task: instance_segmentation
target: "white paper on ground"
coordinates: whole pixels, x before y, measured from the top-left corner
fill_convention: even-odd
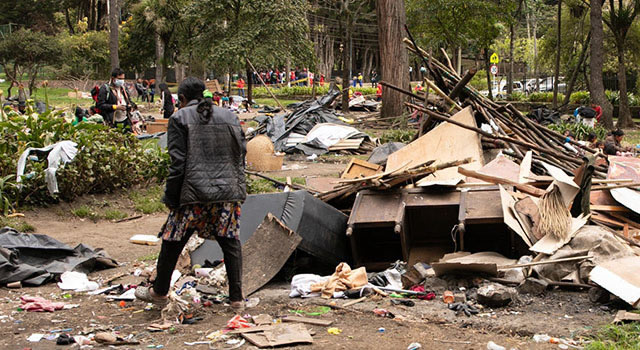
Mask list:
[[[147,245],[156,245],[160,240],[157,236],[151,235],[136,234],[129,239],[131,243]]]

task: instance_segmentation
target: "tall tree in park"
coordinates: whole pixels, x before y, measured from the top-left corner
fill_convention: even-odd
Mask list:
[[[110,32],[109,39],[109,44],[111,64],[112,69],[120,66],[119,60],[119,56],[118,52],[119,48],[119,33],[120,15],[120,11],[119,0],[108,0],[109,8],[109,28]]]
[[[603,0],[590,0],[590,7],[591,42],[590,57],[590,97],[592,102],[602,107],[603,114],[601,121],[606,128],[613,129],[613,106],[606,97],[605,92],[602,73],[604,61],[604,45],[603,14],[602,10]]]
[[[490,48],[500,33],[499,21],[504,18],[503,14],[516,10],[516,1],[456,0],[407,0],[407,21],[419,44],[426,48],[438,50],[440,48],[451,49],[459,47],[465,48],[465,52],[478,56],[484,56],[488,90],[491,95],[492,89],[489,68]]]
[[[629,101],[627,93],[626,65],[625,58],[625,51],[627,35],[640,9],[640,0],[617,1],[609,0],[608,12],[603,18],[612,33],[617,50],[618,68],[617,74],[619,93],[619,103],[618,120],[616,126],[620,128],[631,127],[634,125],[629,107]]]
[[[376,0],[376,9],[379,31],[379,39],[381,66],[381,74],[382,80],[403,88],[409,88],[408,59],[407,52],[403,42],[404,32],[404,26],[406,22],[406,17],[404,4],[404,0]],[[404,107],[405,95],[399,92],[388,89],[384,89],[383,94],[381,117],[394,117],[402,115]]]

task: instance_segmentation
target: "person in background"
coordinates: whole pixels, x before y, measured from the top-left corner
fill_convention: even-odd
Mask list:
[[[138,100],[144,102],[147,100],[147,90],[143,83],[142,79],[138,78],[136,81],[135,86],[136,91],[138,95]]]
[[[139,135],[143,133],[142,127],[144,123],[144,120],[142,115],[138,109],[138,108],[135,104],[133,107],[132,105],[130,117],[132,125],[132,130],[135,135]]]
[[[619,153],[621,154],[627,152],[631,151],[631,147],[622,147],[621,143],[625,134],[624,135],[624,131],[620,129],[616,129],[608,135],[605,139],[605,154],[610,155],[615,155]]]
[[[119,68],[113,69],[109,83],[102,86],[99,91],[96,106],[104,115],[103,116],[107,125],[114,126],[121,126],[126,129],[131,129],[131,122],[128,117],[128,109],[133,104],[130,100],[129,95],[125,87],[125,73]]]
[[[221,106],[221,97],[219,92],[217,90],[214,94],[212,99],[215,105],[217,106]]]
[[[371,74],[371,79],[372,87],[377,87],[378,81],[378,75],[376,71],[374,69]]]
[[[596,144],[598,141],[597,136],[594,132],[590,132],[587,136],[586,141],[586,145],[591,148],[597,148]]]
[[[382,86],[381,84],[377,84],[376,99],[376,101],[382,101]]]
[[[151,79],[149,82],[149,86],[148,90],[149,94],[149,102],[152,103],[154,102],[154,98],[156,90],[156,83],[155,79]]]
[[[357,76],[353,76],[352,79],[351,84],[353,88],[355,88],[357,84]]]
[[[360,87],[363,87],[363,82],[364,78],[362,74],[363,73],[359,73],[357,78],[358,80],[358,84],[359,82]]]
[[[320,76],[319,83],[322,88],[324,86],[325,78],[324,74],[321,74]]]
[[[238,118],[228,110],[213,106],[212,95],[201,80],[189,76],[179,85],[178,93],[181,107],[168,121],[168,151],[171,161],[163,201],[171,211],[159,234],[163,238],[157,262],[157,275],[152,287],[137,287],[134,295],[140,300],[161,305],[167,303],[172,275],[179,257],[192,234],[196,233],[203,238],[216,240],[222,249],[229,286],[230,307],[239,313],[243,308],[242,277],[242,250],[239,238],[241,206],[246,197],[245,161],[246,149],[245,137]]]
[[[240,77],[237,82],[237,86],[238,90],[240,96],[245,97],[245,82],[242,77]]]
[[[596,113],[596,114],[595,118],[597,122],[600,122],[600,120],[602,116],[602,110],[601,106],[598,105],[592,102],[591,107]]]
[[[161,100],[162,106],[161,113],[163,113],[163,117],[168,120],[175,111],[173,98],[171,93],[166,83],[162,83],[158,86],[161,92]]]
[[[221,106],[224,107],[229,108],[230,106],[230,99],[227,92],[225,91],[224,90],[221,100]]]

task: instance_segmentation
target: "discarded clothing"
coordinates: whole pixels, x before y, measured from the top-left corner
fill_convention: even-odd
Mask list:
[[[119,266],[117,262],[108,256],[104,251],[80,244],[72,248],[46,235],[21,233],[7,227],[0,229],[0,284],[4,284],[19,281],[27,285],[40,285],[67,271],[78,271],[87,273],[97,270]]]
[[[325,282],[313,284],[311,287],[311,292],[321,292],[323,298],[331,298],[336,291],[344,291],[364,286],[368,284],[367,276],[365,268],[361,267],[354,270],[346,263],[341,263],[337,266],[333,275]]]
[[[20,306],[23,310],[35,312],[52,312],[58,310],[62,310],[66,304],[62,302],[52,302],[48,300],[41,297],[22,296],[21,299],[21,306]]]
[[[17,182],[21,184],[24,173],[28,156],[33,152],[45,153],[48,152],[47,160],[48,162],[48,166],[45,170],[45,179],[47,183],[47,187],[51,195],[53,195],[59,192],[56,176],[56,172],[60,165],[71,162],[77,154],[77,143],[70,141],[62,141],[43,148],[27,148],[21,155],[17,164]]]
[[[206,239],[215,239],[216,236],[238,239],[240,230],[239,222],[241,214],[241,202],[225,202],[223,203],[215,203],[204,205],[196,204],[183,206],[177,209],[171,211],[158,236],[170,241],[181,241],[185,236],[189,230],[197,233],[199,237]]]
[[[291,283],[291,289],[289,297],[293,298],[298,297],[306,298],[311,297],[318,297],[322,295],[316,292],[316,293],[311,292],[311,286],[314,284],[321,284],[326,282],[330,278],[312,274],[301,274],[293,276]]]

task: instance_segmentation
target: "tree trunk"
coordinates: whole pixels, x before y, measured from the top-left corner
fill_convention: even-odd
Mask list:
[[[491,75],[490,70],[490,62],[489,49],[485,47],[484,52],[484,62],[487,81],[488,91],[488,95],[489,99],[493,100],[492,83]]]
[[[73,24],[71,23],[71,19],[69,13],[68,8],[65,7],[64,10],[65,21],[69,31],[69,33],[73,35],[75,33],[74,30]]]
[[[163,64],[165,53],[165,49],[164,44],[160,35],[157,32],[155,35],[155,45],[156,63],[155,76],[156,84],[161,83],[164,79],[165,72],[164,71],[164,62]]]
[[[351,62],[349,58],[350,50],[350,38],[351,34],[350,29],[351,26],[348,20],[345,29],[345,36],[343,41],[342,64],[342,79],[343,81],[342,88],[341,109],[343,113],[348,113],[349,90],[350,68],[350,64]]]
[[[456,67],[458,75],[462,76],[462,47],[458,47],[457,52],[457,65]]]
[[[515,26],[512,22],[510,25],[510,33],[509,56],[509,70],[507,76],[507,94],[510,98],[513,92],[513,81],[514,59],[514,54],[515,30]]]
[[[553,99],[553,109],[557,108],[558,102],[558,95],[559,73],[560,67],[561,45],[561,31],[562,7],[561,5],[563,1],[559,0],[557,6],[558,6],[557,13],[557,28],[556,39],[557,41],[556,46],[556,50],[555,69],[554,76]]]
[[[570,78],[568,82],[567,88],[563,102],[563,105],[569,104],[570,100],[570,96],[572,93],[579,73],[584,63],[586,56],[587,50],[589,46],[591,37],[590,31],[582,46],[581,54],[577,63],[574,69],[571,74]]]
[[[534,14],[533,29],[533,51],[534,67],[535,87],[535,91],[539,93],[539,72],[538,61],[537,54],[538,56],[537,41],[537,19]]]
[[[247,88],[247,98],[249,105],[253,104],[252,96],[253,84],[253,80],[252,76],[253,76],[251,68],[247,62],[246,65],[246,72],[247,80],[246,78]]]
[[[604,50],[603,46],[604,36],[602,10],[602,2],[597,0],[590,2],[591,6],[590,18],[591,32],[590,69],[590,96],[591,102],[601,106],[603,114],[600,122],[608,129],[613,129],[613,107],[606,97],[604,87],[602,74],[604,58]]]
[[[180,84],[185,77],[185,65],[180,63],[176,63],[174,66],[175,71],[175,75],[176,83]],[[194,74],[192,73],[191,73],[192,75]]]
[[[111,64],[112,69],[119,67],[119,53],[118,55],[119,45],[118,41],[119,39],[119,25],[120,9],[119,5],[118,0],[108,0],[109,12],[109,26],[110,30],[109,39],[109,44]]]
[[[618,53],[618,72],[617,72],[619,92],[620,96],[619,99],[618,120],[615,127],[622,128],[634,127],[634,123],[632,119],[628,100],[627,89],[626,68],[624,54],[624,39],[618,40],[616,44]]]
[[[404,1],[392,0],[378,0],[376,3],[376,11],[378,23],[378,31],[381,65],[381,76],[384,81],[405,89],[409,89],[408,64],[408,56],[403,42],[404,32],[404,26],[406,22],[406,15]],[[381,118],[401,116],[404,108],[405,94],[390,89],[384,89],[381,113]]]

